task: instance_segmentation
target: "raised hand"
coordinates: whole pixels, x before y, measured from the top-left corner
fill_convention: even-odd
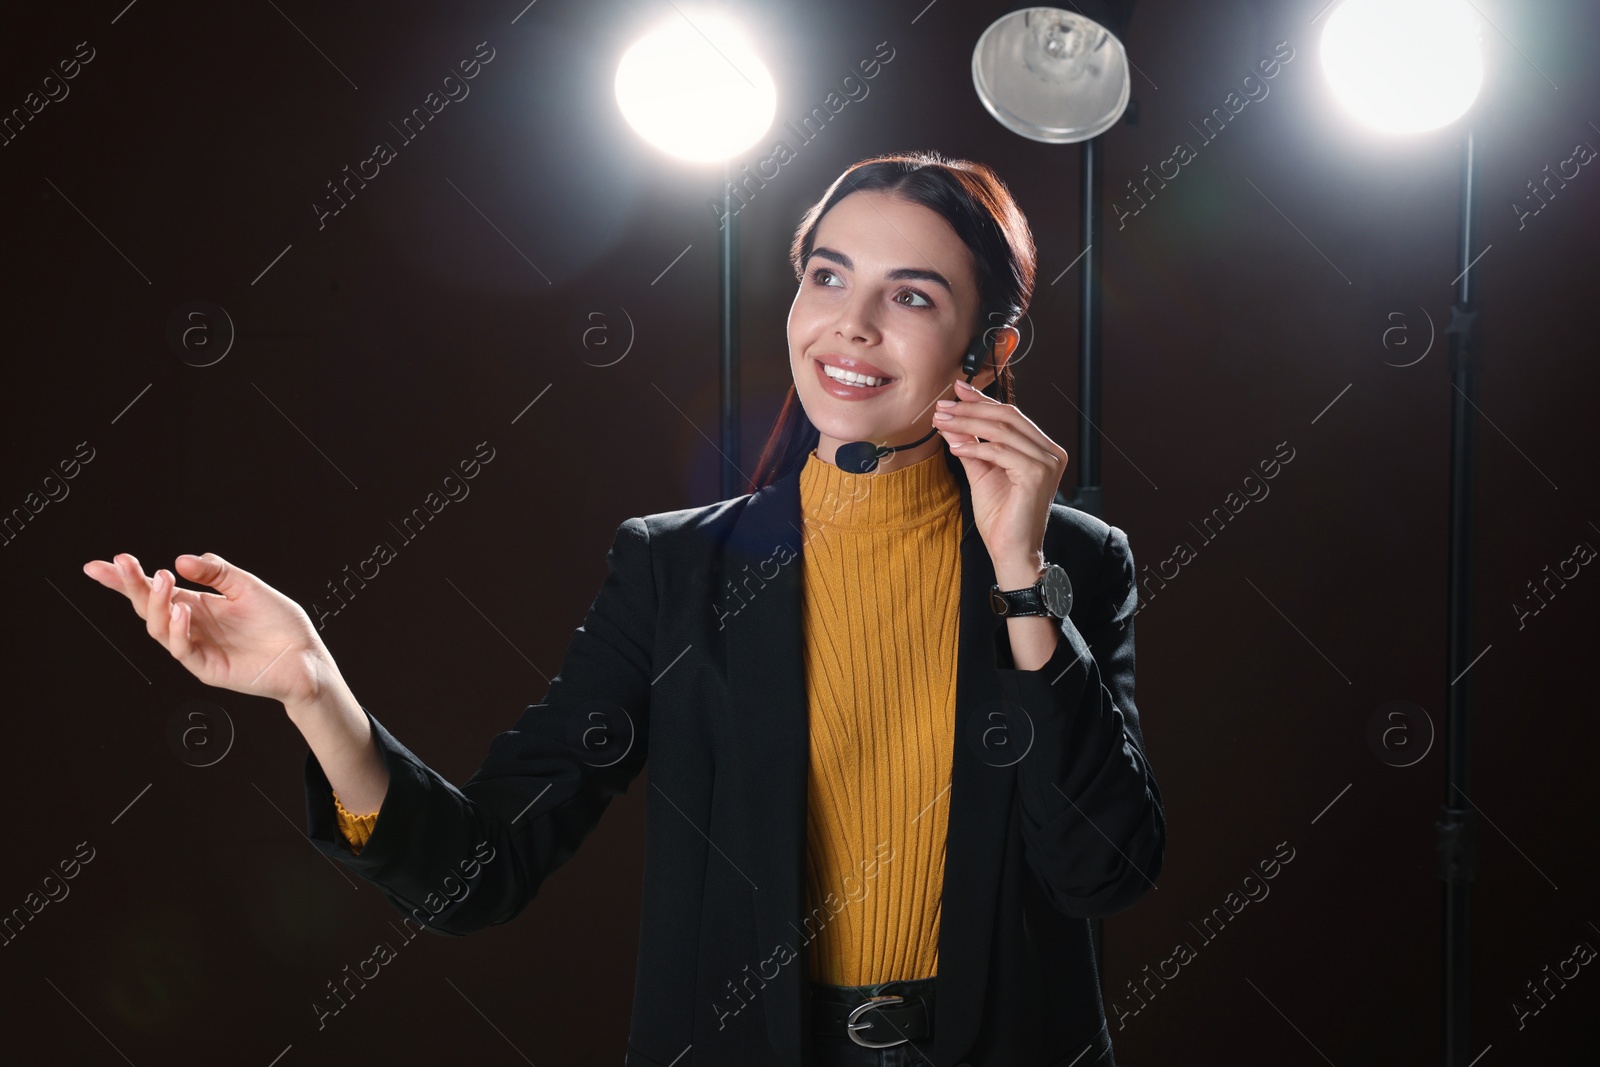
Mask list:
[[[1005,404],[958,380],[955,384],[958,401],[939,401],[934,423],[950,443],[951,452],[962,462],[971,490],[975,524],[992,557],[998,576],[1013,574],[1028,576],[1023,584],[1031,584],[1036,573],[1050,507],[1067,466],[1068,454],[1013,404]]]
[[[311,703],[337,675],[337,668],[306,612],[294,601],[255,576],[214,554],[178,556],[174,564],[181,578],[217,590],[213,593],[176,587],[174,573],[160,568],[149,578],[136,558],[123,552],[109,562],[94,559],[84,565],[84,572],[104,585],[127,596],[152,636],[198,679],[208,685],[295,705]]]

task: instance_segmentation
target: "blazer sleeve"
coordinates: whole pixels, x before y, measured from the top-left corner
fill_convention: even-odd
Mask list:
[[[607,557],[608,575],[576,633],[543,702],[526,707],[512,728],[493,737],[481,767],[458,789],[399,742],[364,706],[377,746],[390,774],[389,786],[369,836],[357,853],[339,829],[331,786],[314,753],[308,752],[304,768],[309,836],[318,849],[379,887],[391,904],[433,931],[457,936],[514,918],[537,892],[544,880],[572,856],[615,795],[625,792],[644,764],[648,748],[648,714],[657,601],[648,529],[642,518],[629,518],[618,528]]]
[[[1125,532],[1112,525],[1103,548],[1100,571],[1090,595],[1082,629],[1069,618],[1060,620],[1057,648],[1039,670],[1015,670],[1006,641],[998,673],[1009,712],[1018,716],[1032,743],[1016,767],[1025,857],[1057,909],[1072,917],[1100,918],[1127,909],[1154,885],[1162,867],[1166,828],[1161,796],[1145,753],[1134,697],[1134,616],[1137,602],[1136,571]]]

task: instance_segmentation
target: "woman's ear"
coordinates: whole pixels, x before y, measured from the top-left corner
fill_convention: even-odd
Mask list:
[[[993,337],[995,348],[995,369],[1005,365],[1016,351],[1021,339],[1020,331],[1014,326],[1007,325],[995,331]]]

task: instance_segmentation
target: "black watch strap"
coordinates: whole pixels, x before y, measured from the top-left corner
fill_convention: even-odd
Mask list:
[[[992,586],[990,596],[991,606],[996,615],[1005,617],[1046,616],[1065,618],[1070,611],[1072,602],[1072,587],[1065,570],[1055,563],[1046,564],[1040,579],[1033,586],[1018,590],[1002,591],[997,584]]]

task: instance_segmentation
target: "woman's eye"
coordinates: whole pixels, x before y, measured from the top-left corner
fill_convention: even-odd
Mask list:
[[[916,297],[921,303],[903,304],[901,305],[914,308],[930,308],[934,306],[929,298],[919,291],[912,289],[907,289],[897,293],[894,298],[896,302],[900,302],[900,298],[906,296]],[[831,269],[823,267],[817,267],[810,272],[814,283],[826,287],[842,287],[842,283],[838,286],[829,284],[825,279],[838,277]]]

